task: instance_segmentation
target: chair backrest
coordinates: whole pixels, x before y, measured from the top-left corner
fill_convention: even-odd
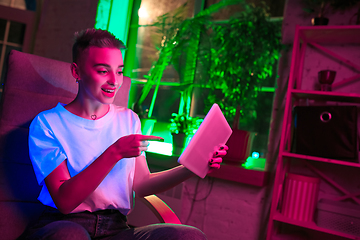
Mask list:
[[[59,102],[68,103],[76,97],[77,89],[77,84],[71,74],[70,67],[70,63],[63,62],[16,51],[12,50],[8,57],[8,64],[7,73],[2,96],[0,111],[0,214],[0,238],[4,240],[13,240],[20,236],[25,229],[28,223],[38,217],[42,210],[42,206],[37,199],[40,190],[33,172],[28,153],[28,129],[32,120],[39,112],[54,107]],[[114,103],[123,106],[127,106],[130,86],[131,82],[130,78],[125,77],[124,82],[117,95]]]

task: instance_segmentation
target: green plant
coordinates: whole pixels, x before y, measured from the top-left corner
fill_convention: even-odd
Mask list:
[[[325,16],[330,10],[336,11],[340,10],[341,11],[353,8],[353,7],[357,7],[358,9],[356,13],[353,15],[357,17],[356,24],[360,24],[360,5],[359,7],[360,0],[302,0],[302,3],[304,7],[303,10],[308,13],[315,13],[317,17],[321,18]]]
[[[154,63],[147,77],[148,79],[137,104],[141,104],[154,84],[155,90],[151,106],[155,103],[156,92],[161,80],[162,73],[168,65],[172,64],[179,74],[182,96],[178,114],[189,116],[190,109],[191,95],[195,79],[197,84],[209,89],[209,94],[204,99],[207,105],[205,112],[209,110],[211,106],[215,102],[219,104],[229,122],[234,118],[237,106],[241,107],[242,120],[250,122],[256,119],[256,112],[257,98],[259,91],[264,84],[268,83],[273,71],[274,65],[279,56],[281,45],[281,25],[277,22],[271,22],[266,5],[258,7],[246,4],[244,0],[224,0],[202,11],[192,18],[185,19],[181,9],[173,13],[169,13],[159,17],[157,22],[152,25],[158,28],[158,33],[163,36],[159,49],[159,58]],[[220,23],[212,20],[212,14],[223,8],[233,4],[240,4],[244,10],[226,22]],[[147,116],[151,117],[151,110]]]
[[[171,134],[176,134],[183,133],[186,135],[193,135],[199,127],[203,120],[203,119],[200,118],[187,116],[185,113],[181,114],[173,113],[172,116],[173,118],[170,119],[170,123],[169,127]]]
[[[142,104],[153,86],[155,86],[154,92],[147,117],[151,118],[153,107],[155,103],[157,93],[163,73],[167,66],[172,64],[179,74],[179,82],[182,86],[182,100],[179,109],[179,114],[184,113],[189,116],[190,106],[190,100],[196,68],[196,62],[201,51],[199,43],[201,35],[207,32],[211,27],[211,15],[221,9],[228,6],[245,1],[243,0],[223,0],[218,3],[212,5],[208,8],[200,12],[192,18],[186,18],[184,13],[187,5],[185,4],[174,11],[170,12],[158,17],[154,23],[148,26],[157,28],[156,33],[161,35],[162,39],[158,48],[158,59],[152,65],[151,69],[145,77],[147,80],[138,99],[133,105],[133,109],[139,114]]]
[[[274,72],[273,68],[276,62],[279,57],[282,46],[281,41],[281,25],[277,22],[270,21],[270,17],[267,11],[266,5],[261,7],[243,3],[243,11],[236,16],[232,17],[227,23],[219,24],[214,24],[211,36],[211,47],[208,57],[210,64],[208,71],[209,78],[208,83],[210,87],[207,104],[208,110],[214,102],[218,103],[230,123],[235,117],[236,110],[240,105],[242,119],[250,122],[256,120],[256,115],[257,96],[264,83],[268,82]]]

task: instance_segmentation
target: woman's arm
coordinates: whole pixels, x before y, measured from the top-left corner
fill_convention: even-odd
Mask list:
[[[159,140],[159,137],[146,136],[137,134],[126,136],[121,138],[107,149],[91,164],[88,167],[78,174],[72,177],[71,178],[67,166],[67,161],[65,160],[45,178],[45,183],[54,202],[60,212],[67,214],[74,210],[78,206],[95,190],[115,165],[120,159],[125,158],[136,157],[140,155],[141,151],[145,151],[147,148],[147,144],[146,140]]]
[[[65,214],[69,213],[82,203],[98,186],[114,166],[117,162],[112,156],[108,156],[108,152],[106,151],[83,171],[73,177],[70,176],[67,166],[67,160],[65,160],[53,171],[45,178],[45,183],[54,202],[59,211]]]
[[[177,185],[195,175],[189,170],[181,165],[168,170],[163,171],[154,173],[150,173],[146,160],[144,156],[140,156],[136,158],[135,168],[134,189],[137,197],[143,197],[165,191]],[[210,170],[209,172],[220,167],[220,163],[222,162],[222,157],[226,154],[227,146],[224,145],[214,152],[213,157],[209,160]]]

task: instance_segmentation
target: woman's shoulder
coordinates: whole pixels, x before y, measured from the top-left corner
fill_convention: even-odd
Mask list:
[[[37,127],[42,128],[47,127],[45,128],[50,128],[50,124],[51,126],[53,122],[58,122],[60,117],[60,112],[61,112],[63,107],[61,103],[58,103],[55,107],[45,110],[39,113],[35,116],[31,122],[30,127],[30,129],[33,129]]]
[[[51,118],[55,115],[59,115],[63,110],[64,109],[63,104],[59,103],[54,107],[46,110],[45,110],[37,114],[38,115],[34,118],[37,119],[46,119]]]

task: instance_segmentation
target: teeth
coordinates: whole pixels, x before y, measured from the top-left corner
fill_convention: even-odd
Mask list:
[[[116,90],[103,89],[102,90],[109,93],[115,92],[114,91]]]

